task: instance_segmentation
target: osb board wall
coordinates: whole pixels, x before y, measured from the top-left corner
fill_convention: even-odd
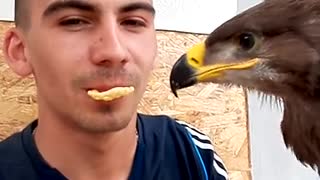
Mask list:
[[[250,165],[245,96],[243,90],[238,88],[227,88],[213,84],[205,84],[192,87],[179,91],[179,98],[175,98],[170,91],[168,80],[170,70],[175,60],[187,49],[194,44],[205,39],[206,35],[200,35],[172,32],[158,31],[158,44],[159,48],[157,60],[157,66],[149,83],[145,94],[139,106],[139,111],[144,113],[155,114],[167,114],[189,123],[209,135],[213,142],[215,149],[224,161],[229,173],[231,180],[250,180]],[[19,130],[36,117],[37,113],[36,104],[35,84],[32,78],[25,79],[21,79],[14,74],[3,61],[3,55],[1,50],[0,57],[0,124],[0,140]],[[3,32],[13,24],[6,22],[0,22],[0,42],[2,46]]]

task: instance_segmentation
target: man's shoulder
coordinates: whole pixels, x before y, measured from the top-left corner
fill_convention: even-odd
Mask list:
[[[155,128],[158,132],[159,131],[164,128],[167,132],[170,128],[170,131],[177,135],[179,134],[183,136],[187,137],[187,139],[192,140],[195,145],[200,148],[204,150],[211,150],[212,152],[213,148],[212,143],[210,137],[200,130],[186,121],[179,119],[166,115],[150,115],[140,114],[141,120],[142,120],[144,125],[151,131]],[[171,129],[176,129],[174,130]]]
[[[5,164],[8,168],[9,164],[10,166],[14,165],[18,166],[19,164],[23,164],[27,162],[28,162],[28,158],[24,149],[22,138],[23,138],[22,133],[23,132],[17,132],[13,134],[0,141],[0,160],[1,158],[0,165],[2,169]]]
[[[159,132],[164,131],[168,134],[173,134],[175,139],[181,139],[180,144],[182,144],[184,149],[188,149],[188,148],[192,149],[194,154],[199,160],[206,172],[209,179],[220,180],[224,180],[228,179],[227,172],[223,161],[218,154],[214,149],[211,138],[202,131],[197,128],[186,121],[179,119],[174,118],[167,115],[140,115],[146,124],[147,123],[148,128],[151,127],[150,130],[154,129]],[[167,132],[170,131],[170,133]]]
[[[12,134],[9,136],[0,141],[0,157],[5,156],[7,156],[9,154],[15,153],[22,150],[22,139],[21,132],[14,132],[16,133]],[[0,161],[0,163],[2,162],[4,161]],[[2,157],[1,159],[3,160]]]
[[[184,136],[191,137],[189,136],[190,134],[192,138],[197,138],[198,135],[201,141],[203,139],[205,140],[209,140],[209,137],[204,133],[198,129],[194,127],[186,121],[181,120],[175,118],[171,116],[162,114],[156,115],[139,114],[140,119],[148,131],[152,133],[157,132],[162,132],[164,133],[170,131],[170,133],[179,136],[179,135]],[[212,142],[206,141],[210,143]]]
[[[5,179],[3,180],[10,179],[21,179],[23,178],[34,177],[30,175],[33,175],[30,169],[32,166],[29,159],[24,150],[24,148],[22,140],[22,132],[17,132],[13,134],[0,141],[0,179]],[[19,172],[20,173],[15,173],[15,172]]]
[[[159,131],[159,130],[163,129],[167,130],[173,128],[177,130],[171,132],[183,134],[183,136],[187,136],[188,138],[193,140],[196,145],[203,149],[213,150],[213,146],[212,145],[211,140],[208,135],[207,135],[202,131],[197,128],[186,121],[169,116],[160,114],[161,115],[153,115],[139,114],[139,116],[143,122],[144,125],[149,129],[154,129],[151,127],[155,127],[155,129]]]
[[[213,145],[212,140],[209,136],[202,131],[197,128],[189,123],[185,121],[176,119],[175,121],[179,124],[185,128],[188,133],[190,138],[193,143],[197,153],[199,154],[199,158],[207,169],[209,179],[220,180],[224,180],[228,179],[228,176],[226,168],[223,162],[223,161],[219,155],[215,150]]]

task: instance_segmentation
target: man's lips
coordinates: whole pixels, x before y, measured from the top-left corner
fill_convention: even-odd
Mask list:
[[[86,88],[85,87],[86,91],[92,90],[96,90],[100,92],[106,91],[111,89],[115,87],[128,87],[133,85],[127,84],[112,84],[114,85],[108,84],[98,84],[100,85],[96,85],[88,86],[90,87]]]

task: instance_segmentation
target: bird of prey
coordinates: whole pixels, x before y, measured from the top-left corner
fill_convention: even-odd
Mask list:
[[[233,85],[242,87],[248,90],[253,90],[280,98],[283,103],[283,118],[281,122],[281,129],[285,145],[292,150],[299,161],[306,166],[308,165],[315,170],[320,168],[320,0],[267,0],[240,13],[222,24],[210,33],[204,42],[198,43],[192,47],[174,63],[170,76],[170,84],[172,92],[177,96],[177,90],[203,83],[210,82],[229,86]]]

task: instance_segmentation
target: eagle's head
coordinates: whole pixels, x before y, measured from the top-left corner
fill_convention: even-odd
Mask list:
[[[173,93],[177,96],[176,91],[202,82],[211,82],[228,85],[238,85],[249,89],[253,89],[278,96],[307,95],[313,94],[318,85],[318,80],[320,76],[320,3],[316,3],[316,0],[268,0],[245,11],[226,22],[210,33],[205,41],[195,45],[178,59],[172,69],[170,77],[170,84]]]

